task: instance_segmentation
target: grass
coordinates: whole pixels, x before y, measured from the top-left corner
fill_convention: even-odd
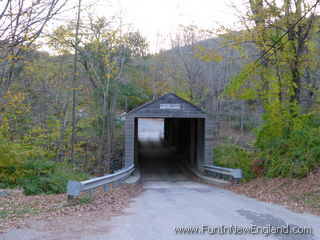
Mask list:
[[[86,195],[81,195],[83,196],[80,196],[71,200],[64,204],[64,207],[70,207],[82,204],[87,204],[91,203],[92,199],[90,196]]]
[[[292,196],[291,197],[294,201],[301,202],[303,202],[305,206],[313,208],[320,208],[320,190],[315,191],[307,192],[304,193]]]
[[[40,202],[38,201],[32,201],[28,203],[22,203],[4,202],[0,202],[0,220],[12,216],[17,217],[21,217],[33,215],[36,215],[44,212],[53,211],[59,207],[58,204],[52,204],[52,208],[51,209],[45,208],[42,207]]]
[[[7,210],[0,210],[0,219],[3,218],[7,217],[9,213]]]
[[[37,207],[38,203],[36,202],[32,202],[34,203],[22,204],[14,206],[7,206],[7,209],[1,210],[0,213],[0,218],[5,218],[9,215],[14,215],[18,217],[20,216],[27,215],[34,215],[43,212],[44,210]]]
[[[84,196],[79,199],[79,200],[81,204],[86,204],[91,203],[91,199],[92,200],[90,196]]]
[[[35,213],[38,212],[33,210],[35,209],[29,208],[22,208],[20,209],[15,209],[12,213],[15,215],[19,216],[29,214]]]

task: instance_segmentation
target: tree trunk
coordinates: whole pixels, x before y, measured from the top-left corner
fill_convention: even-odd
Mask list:
[[[74,62],[73,75],[73,82],[72,86],[73,90],[72,105],[72,128],[71,147],[71,161],[74,162],[75,162],[75,152],[76,132],[75,133],[76,126],[76,118],[75,114],[76,102],[76,87],[77,71],[78,53],[79,37],[78,39],[79,31],[80,16],[81,4],[81,0],[79,0],[78,7],[78,12],[76,28],[76,32],[75,39],[76,37],[75,48]]]
[[[60,160],[61,152],[61,145],[63,140],[65,128],[66,128],[67,118],[67,114],[69,102],[69,95],[68,93],[67,101],[64,108],[64,116],[60,130],[60,136],[57,142],[56,149],[55,157],[55,161],[59,161]]]
[[[243,136],[244,130],[244,100],[241,100],[241,107],[240,122],[240,131]]]

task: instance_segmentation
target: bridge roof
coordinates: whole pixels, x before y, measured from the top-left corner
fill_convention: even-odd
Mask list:
[[[186,100],[180,97],[173,93],[168,93],[152,101],[146,103],[132,110],[125,115],[128,117],[130,116],[135,117],[147,117],[154,118],[152,117],[167,118],[206,118],[206,114],[198,107]]]

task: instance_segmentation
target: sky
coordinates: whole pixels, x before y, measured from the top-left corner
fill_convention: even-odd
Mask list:
[[[116,12],[121,12],[124,23],[131,23],[133,31],[134,30],[138,29],[143,36],[147,38],[151,52],[156,52],[163,48],[170,48],[170,35],[174,35],[179,27],[179,25],[188,25],[192,24],[205,29],[212,29],[217,28],[222,24],[226,26],[232,26],[237,20],[235,11],[231,6],[231,0],[111,0],[104,3],[100,2],[101,6],[97,8],[97,13],[100,15],[105,15]],[[238,0],[232,2],[242,2]]]
[[[174,36],[180,25],[195,25],[203,29],[215,29],[222,25],[229,27],[235,26],[237,21],[236,12],[231,6],[233,2],[237,7],[241,7],[244,0],[96,0],[92,6],[92,12],[98,16],[104,16],[108,18],[115,15],[121,15],[123,24],[130,25],[130,30],[134,31],[137,30],[146,38],[149,43],[149,48],[151,52],[156,52],[162,49],[166,49],[170,48],[170,36]],[[87,6],[93,0],[82,0],[82,5]],[[79,0],[69,1],[69,7],[76,4]],[[75,14],[68,14],[67,17],[75,20]]]

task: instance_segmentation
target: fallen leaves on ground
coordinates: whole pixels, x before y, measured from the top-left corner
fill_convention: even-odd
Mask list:
[[[320,168],[318,172],[309,174],[306,178],[300,179],[278,178],[271,179],[267,178],[258,178],[247,183],[241,183],[241,184],[229,186],[226,188],[238,194],[245,195],[256,199],[262,201],[284,205],[286,207],[292,210],[299,212],[308,212],[320,216]]]
[[[104,193],[102,189],[98,188],[95,195],[92,199],[85,193],[81,195],[77,198],[71,201],[67,201],[67,194],[49,195],[45,195],[25,196],[21,194],[14,194],[8,197],[0,198],[0,232],[5,232],[13,228],[20,228],[26,225],[29,220],[47,220],[45,221],[56,220],[62,216],[82,216],[87,214],[96,215],[107,212],[112,215],[119,214],[123,208],[129,204],[133,198],[143,191],[143,187],[139,184],[124,184],[119,187],[111,187],[109,191]]]

